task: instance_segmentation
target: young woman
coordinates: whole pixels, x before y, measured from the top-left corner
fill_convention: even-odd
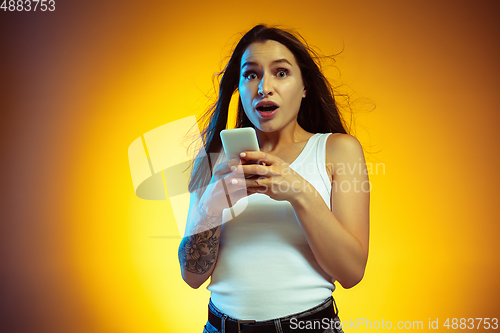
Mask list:
[[[277,28],[258,25],[246,33],[239,42],[222,74],[217,102],[208,112],[209,122],[203,133],[206,155],[202,152],[199,156],[212,157],[223,152],[219,134],[227,125],[229,103],[234,92],[240,92],[236,127],[253,127],[257,133],[261,151],[243,151],[239,158],[227,161],[212,158],[208,164],[202,157],[195,162],[190,183],[191,199],[185,236],[179,248],[179,259],[183,278],[192,288],[199,288],[211,275],[209,316],[204,332],[341,332],[341,326],[332,294],[335,280],[347,289],[356,285],[363,277],[368,255],[369,223],[369,185],[362,147],[356,138],[346,133],[331,87],[313,58],[315,54],[295,34]],[[238,200],[245,197],[247,205],[231,218],[226,217],[230,205],[236,210]]]

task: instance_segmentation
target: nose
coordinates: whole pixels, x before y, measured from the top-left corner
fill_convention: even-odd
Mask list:
[[[262,78],[259,83],[258,90],[258,94],[261,96],[273,95],[272,83],[269,76],[270,75],[264,74]]]

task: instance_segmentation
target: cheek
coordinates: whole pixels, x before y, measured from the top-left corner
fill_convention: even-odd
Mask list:
[[[245,85],[242,85],[240,84],[238,89],[239,93],[239,98],[242,104],[244,112],[248,115],[248,109],[251,108],[252,99],[251,98],[249,95],[249,91]]]
[[[304,93],[304,86],[299,83],[298,83],[291,85],[289,88],[289,92],[292,97],[293,95],[293,99],[297,101],[301,101]]]
[[[246,94],[247,90],[245,86],[246,85],[244,85],[240,83],[238,86],[238,90],[241,97],[243,98]]]
[[[240,84],[239,87],[239,91],[240,97],[244,105],[248,103],[251,103],[252,96],[251,91],[248,86],[244,85],[245,84]]]

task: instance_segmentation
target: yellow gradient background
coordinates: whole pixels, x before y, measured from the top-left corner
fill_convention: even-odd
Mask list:
[[[446,318],[500,318],[499,304],[500,288],[498,193],[499,95],[499,4],[495,1],[399,1],[394,0],[374,1],[206,1],[56,0],[56,12],[0,12],[2,54],[0,75],[2,207],[0,229],[1,288],[0,293],[2,332],[111,333],[201,332],[207,317],[208,292],[204,286],[194,291],[182,281],[177,259],[178,233],[169,201],[145,201],[134,194],[126,152],[130,143],[143,134],[166,123],[192,115],[200,116],[210,103],[213,74],[218,71],[240,33],[261,22],[293,27],[324,54],[338,54],[335,64],[326,68],[326,74],[341,91],[351,93],[351,105],[355,113],[355,133],[365,148],[368,163],[383,163],[385,168],[371,174],[371,248],[366,274],[361,284],[347,291],[339,286],[334,293],[342,320],[365,318],[372,321],[422,321],[427,330],[429,320],[439,319],[440,330]]]

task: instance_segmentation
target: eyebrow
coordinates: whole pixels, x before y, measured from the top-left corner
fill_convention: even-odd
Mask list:
[[[272,61],[272,64],[281,63],[286,63],[290,65],[291,66],[293,66],[287,59],[283,58],[281,59],[279,59]],[[251,65],[257,66],[258,64],[257,62],[249,61],[247,61],[240,67],[243,68],[247,66],[253,66]]]

